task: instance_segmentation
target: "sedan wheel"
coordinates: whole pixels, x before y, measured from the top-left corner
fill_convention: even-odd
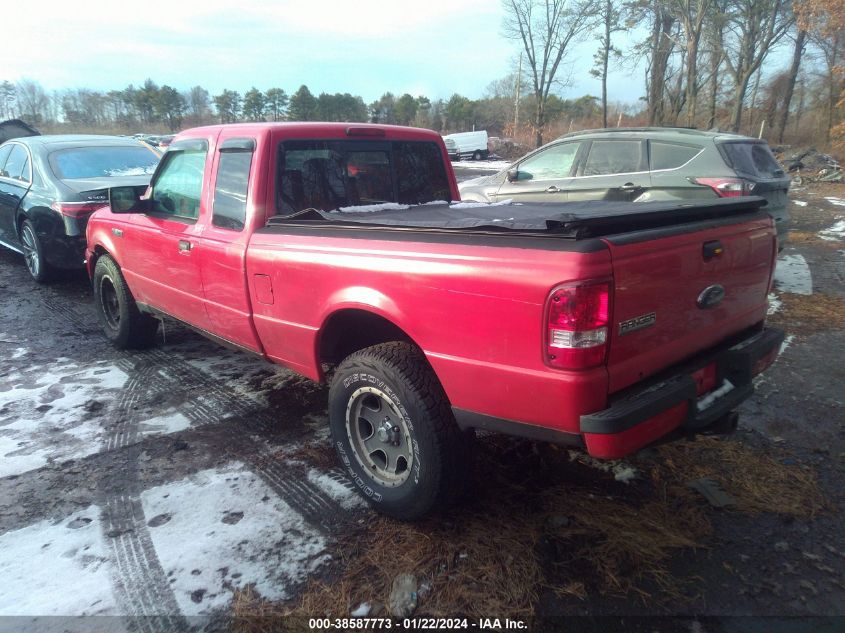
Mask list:
[[[32,277],[39,283],[47,281],[49,277],[49,270],[43,255],[43,249],[33,225],[29,220],[25,220],[21,228],[21,243],[23,247],[25,262],[27,268]]]

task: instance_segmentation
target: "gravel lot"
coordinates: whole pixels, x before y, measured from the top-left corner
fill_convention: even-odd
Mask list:
[[[45,288],[28,280],[21,257],[2,249],[0,263],[0,616],[159,615],[167,617],[145,621],[143,630],[188,630],[191,616],[225,614],[245,589],[269,602],[294,608],[316,580],[331,586],[358,552],[356,538],[380,520],[361,504],[327,454],[326,390],[289,372],[221,348],[170,322],[158,348],[138,354],[114,351],[99,334],[86,277],[76,274]],[[773,320],[790,333],[778,362],[759,382],[757,396],[741,408],[740,430],[731,441],[816,476],[829,507],[812,518],[769,512],[744,512],[712,508],[702,498],[697,506],[714,528],[701,547],[679,548],[666,565],[682,589],[676,596],[646,581],[643,594],[613,591],[554,548],[544,550],[545,581],[532,606],[537,614],[774,615],[845,614],[845,531],[842,519],[845,464],[845,363],[845,185],[808,185],[792,192],[793,240],[780,257]],[[616,481],[613,475],[559,452],[557,459],[576,485],[624,503],[627,496],[660,501],[654,487]],[[482,479],[478,499],[448,521],[482,520],[497,509],[484,503],[496,480]],[[526,461],[505,459],[494,465],[503,477],[523,478]],[[583,586],[583,591],[561,592],[554,585],[564,577]],[[546,455],[546,448],[513,441],[512,450]],[[736,630],[729,621],[700,630]],[[478,174],[477,170],[458,168],[459,180]],[[463,582],[458,574],[436,590]],[[135,627],[130,621],[114,621],[114,626]],[[387,600],[373,588],[372,601]]]

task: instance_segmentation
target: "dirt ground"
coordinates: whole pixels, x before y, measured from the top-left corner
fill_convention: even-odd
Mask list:
[[[115,352],[99,334],[86,277],[70,274],[50,287],[29,281],[20,256],[0,250],[0,613],[19,617],[14,630],[22,630],[44,616],[117,615],[160,617],[110,620],[108,630],[168,631],[228,627],[232,630],[270,630],[259,615],[345,616],[365,603],[371,616],[384,615],[393,579],[410,572],[418,583],[416,615],[495,617],[616,616],[638,631],[636,616],[660,616],[642,630],[740,631],[750,624],[734,616],[777,616],[819,623],[815,630],[838,630],[806,616],[845,616],[845,414],[845,232],[835,228],[845,216],[845,185],[807,185],[792,191],[793,238],[780,258],[771,322],[790,334],[777,362],[758,382],[756,396],[742,406],[739,431],[727,440],[708,439],[650,449],[623,463],[600,465],[575,452],[496,436],[479,437],[474,456],[477,474],[468,499],[455,510],[412,527],[380,518],[360,503],[331,454],[326,426],[325,389],[286,371],[223,349],[168,321],[158,348],[140,353]],[[728,507],[716,507],[687,483],[709,478],[730,497]],[[797,630],[789,619],[767,622],[765,630]],[[218,617],[232,614],[242,618],[230,624]],[[73,630],[73,622],[61,619],[62,630]]]

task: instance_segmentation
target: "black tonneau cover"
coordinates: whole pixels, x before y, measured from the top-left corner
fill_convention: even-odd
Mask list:
[[[394,208],[356,212],[354,207],[332,212],[308,209],[292,215],[271,217],[267,226],[303,225],[312,226],[345,226],[368,225],[374,227],[414,229],[449,229],[460,230],[555,234],[578,239],[730,217],[757,213],[766,202],[759,196],[708,201],[679,202],[625,203],[606,201],[595,201],[564,203],[525,203],[493,204],[471,203],[432,203],[404,208]]]

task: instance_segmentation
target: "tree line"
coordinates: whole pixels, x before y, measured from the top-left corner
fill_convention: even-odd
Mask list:
[[[50,129],[137,131],[155,128],[172,130],[213,122],[307,120],[374,122],[427,127],[444,133],[484,128],[495,134],[522,138],[538,145],[555,134],[573,129],[627,125],[675,125],[760,134],[780,143],[787,137],[820,143],[844,136],[841,96],[845,75],[839,69],[845,56],[844,0],[501,0],[505,15],[501,34],[515,42],[519,51],[509,72],[489,85],[481,98],[473,99],[456,93],[447,99],[387,92],[370,104],[350,93],[313,93],[304,84],[289,95],[282,87],[252,88],[242,93],[227,88],[215,96],[200,85],[184,91],[146,79],[142,84],[105,92],[85,88],[48,92],[36,81],[0,82],[0,119],[18,117]],[[568,71],[576,45],[588,39],[596,43],[591,73],[600,81],[600,95],[563,98],[569,88]],[[624,74],[642,86],[643,97],[635,103],[609,103],[608,82]]]

